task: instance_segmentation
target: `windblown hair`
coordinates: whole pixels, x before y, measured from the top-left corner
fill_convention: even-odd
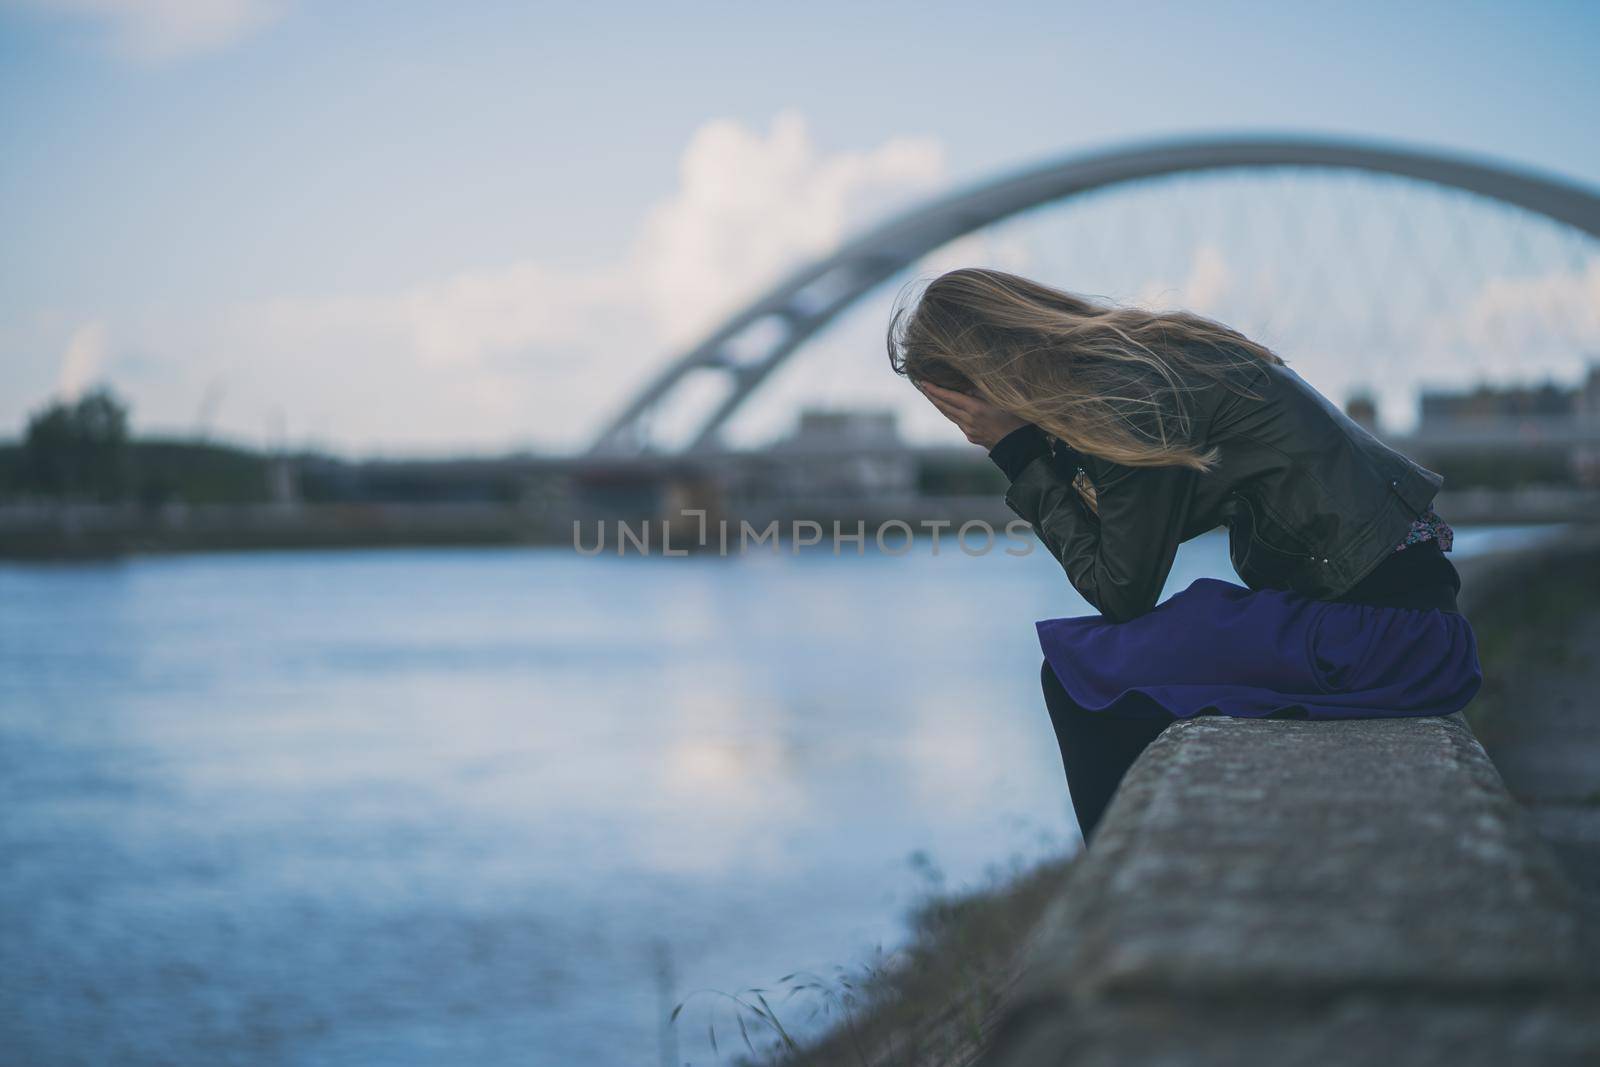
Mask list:
[[[1283,364],[1281,357],[1225,325],[1189,311],[1162,312],[1103,304],[1010,273],[984,268],[963,268],[944,273],[928,284],[912,309],[898,300],[888,328],[888,355],[895,373],[976,396],[1033,424],[1077,450],[1131,466],[1187,466],[1207,471],[1216,461],[1216,448],[1202,449],[1194,416],[1196,392],[1220,386],[1251,397],[1242,372],[1260,363]]]

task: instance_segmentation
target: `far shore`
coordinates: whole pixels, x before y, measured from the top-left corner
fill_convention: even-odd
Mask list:
[[[832,535],[837,526],[847,542],[852,535],[864,537],[869,550],[879,537],[896,546],[907,540],[953,539],[965,522],[987,523],[1004,546],[1009,525],[1018,521],[998,495],[920,495],[899,497],[814,497],[730,502],[723,510],[687,510],[670,519],[648,514],[618,515],[566,507],[547,501],[520,503],[487,501],[262,503],[157,506],[41,503],[0,504],[0,559],[27,560],[103,559],[134,555],[219,551],[497,546],[593,547],[604,536],[603,553],[613,555],[718,553],[720,525],[736,540],[744,523],[759,535],[776,523],[778,540],[786,552]],[[1440,495],[1437,507],[1459,527],[1484,527],[1563,523],[1600,520],[1600,494],[1529,490],[1522,490],[1515,503],[1475,489]],[[618,524],[629,526],[626,541]]]

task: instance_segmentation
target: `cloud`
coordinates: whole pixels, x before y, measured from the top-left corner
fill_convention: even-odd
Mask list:
[[[221,50],[280,19],[286,7],[285,0],[12,0],[12,6],[36,10],[90,24],[104,33],[113,52],[136,61],[156,63]]]
[[[1153,281],[1141,287],[1133,303],[1157,309],[1186,309],[1208,315],[1214,314],[1232,289],[1233,276],[1222,250],[1214,244],[1201,244],[1194,248],[1188,274],[1182,282],[1175,286],[1165,282]]]
[[[785,109],[764,133],[727,118],[707,122],[692,135],[681,157],[676,188],[646,213],[636,239],[616,261],[585,269],[557,268],[532,260],[488,267],[395,292],[340,298],[296,297],[132,317],[112,328],[119,352],[138,352],[146,373],[133,397],[136,414],[181,429],[199,399],[222,382],[230,399],[222,432],[256,438],[283,417],[294,440],[308,434],[333,447],[371,450],[581,446],[653,371],[798,265],[833,248],[859,227],[943,184],[944,154],[935,140],[899,137],[863,151],[827,152],[816,146],[802,114]]]
[[[78,327],[71,336],[61,359],[57,386],[58,392],[64,399],[73,400],[82,394],[86,388],[98,379],[105,363],[107,348],[107,335],[104,323],[93,321]]]
[[[945,418],[888,368],[884,334],[896,298],[914,296],[920,287],[896,283],[869,293],[845,311],[758,390],[725,427],[723,439],[737,446],[756,446],[792,424],[802,407],[885,410],[895,414],[901,435],[912,441],[946,445],[964,440]],[[1013,227],[987,227],[956,238],[920,257],[906,272],[906,280],[924,283],[951,269],[985,266],[1026,276],[1044,276],[1033,235]]]
[[[782,269],[835,248],[849,232],[900,204],[909,192],[930,191],[944,176],[944,159],[939,143],[925,138],[893,138],[871,151],[822,155],[812,141],[804,117],[792,108],[778,114],[765,138],[732,119],[707,122],[693,135],[681,161],[679,193],[651,210],[632,261],[642,290],[654,303],[669,343],[686,344],[756,293],[751,280],[774,281]]]
[[[1541,365],[1574,363],[1581,357],[1600,359],[1600,256],[1590,256],[1582,266],[1519,277],[1493,277],[1484,282],[1462,302],[1425,322],[1421,337],[1426,350],[1442,354],[1465,351],[1484,354],[1475,367],[1498,375],[1516,376],[1518,369],[1536,360]]]

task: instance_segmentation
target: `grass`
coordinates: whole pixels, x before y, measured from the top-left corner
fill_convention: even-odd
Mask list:
[[[1064,880],[1072,857],[1058,857],[1030,868],[991,874],[990,885],[957,893],[942,891],[942,878],[924,853],[911,858],[931,889],[908,916],[911,933],[905,947],[887,955],[881,951],[853,970],[837,966],[829,978],[803,971],[785,975],[770,986],[737,991],[700,990],[679,1002],[670,1016],[676,1026],[687,1002],[704,997],[727,1007],[732,1019],[707,1024],[704,1040],[716,1062],[731,1054],[740,1067],[956,1067],[970,1063],[982,1046],[988,1026],[1021,961],[1023,943]],[[1486,682],[1466,713],[1476,731],[1503,719],[1516,703],[1528,672],[1569,667],[1588,652],[1569,639],[1575,623],[1594,608],[1594,591],[1600,588],[1600,535],[1563,541],[1469,573],[1462,599],[1477,637]],[[822,1037],[804,1044],[792,1033],[797,1000],[808,1024],[820,1013],[837,1021]],[[1600,790],[1583,801],[1600,805]]]
[[[1015,862],[1008,871],[990,871],[989,884],[958,892],[943,891],[941,874],[923,852],[910,857],[930,888],[907,916],[910,934],[905,947],[885,955],[880,944],[872,958],[853,969],[837,966],[830,977],[800,970],[783,976],[770,987],[751,987],[734,993],[710,989],[695,991],[675,1006],[670,1019],[675,1027],[686,1004],[700,996],[722,1004],[732,1015],[732,1022],[708,1022],[704,1039],[718,1062],[730,1050],[741,1067],[949,1067],[969,1062],[981,1047],[986,1028],[1018,968],[1023,943],[1063,881],[1072,857],[1056,857],[1027,868]],[[795,1039],[782,1013],[793,1010],[797,998],[809,1024],[819,1015],[835,1020],[825,1035],[806,1045]]]
[[[1527,671],[1557,669],[1575,665],[1578,657],[1593,654],[1569,638],[1578,619],[1595,608],[1595,591],[1600,588],[1600,543],[1593,537],[1580,537],[1521,555],[1470,577],[1462,592],[1472,594],[1464,605],[1477,637],[1485,684],[1464,713],[1475,730],[1491,728],[1516,706]]]

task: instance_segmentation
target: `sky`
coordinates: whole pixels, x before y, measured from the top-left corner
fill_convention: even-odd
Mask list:
[[[1018,166],[1126,142],[1180,135],[1259,131],[1339,134],[1489,156],[1600,188],[1599,4],[1008,4],[878,3],[609,5],[250,0],[0,0],[0,438],[20,435],[31,410],[103,381],[129,400],[137,433],[202,433],[255,445],[305,445],[369,456],[581,447],[649,373],[779,277],[888,213]],[[879,397],[896,388],[870,320],[816,362],[834,404]],[[1557,282],[1572,300],[1600,303],[1600,272],[1580,266]],[[794,410],[769,402],[754,432],[778,432]],[[968,242],[935,258],[952,266],[993,246]]]

